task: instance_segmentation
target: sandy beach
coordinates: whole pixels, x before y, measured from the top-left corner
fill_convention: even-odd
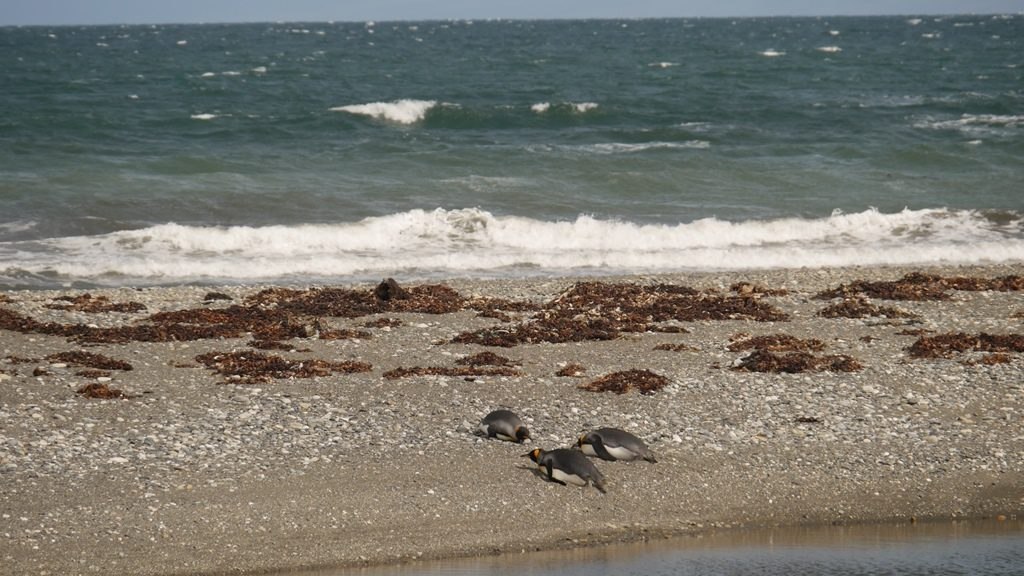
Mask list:
[[[352,286],[238,286],[0,292],[0,560],[5,574],[238,574],[574,547],[747,527],[1019,516],[1024,510],[1024,286],[1024,265],[958,267],[810,269],[606,278],[497,281],[450,280],[433,286],[397,279],[398,287]],[[568,447],[581,432],[600,426],[622,427],[647,441],[659,462],[595,462],[607,479],[608,494],[546,482],[523,455],[531,448]],[[522,415],[533,441],[520,445],[477,437],[472,431],[486,412],[503,406]]]

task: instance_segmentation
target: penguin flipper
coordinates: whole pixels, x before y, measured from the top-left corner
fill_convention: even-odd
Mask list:
[[[614,461],[617,459],[609,453],[602,440],[599,436],[595,435],[591,442],[591,444],[597,456],[602,459],[609,461]]]
[[[558,479],[554,478],[553,473],[552,465],[549,461],[545,465],[548,479],[549,481],[557,483],[566,487],[566,483]]]

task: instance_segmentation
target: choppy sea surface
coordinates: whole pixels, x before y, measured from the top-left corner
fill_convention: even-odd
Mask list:
[[[887,264],[1024,262],[1024,15],[722,19],[293,23],[0,28],[0,287],[32,287],[254,282],[336,282],[395,278],[504,277]]]

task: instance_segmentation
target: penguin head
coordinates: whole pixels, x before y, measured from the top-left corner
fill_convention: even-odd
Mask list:
[[[528,429],[524,426],[517,426],[515,429],[515,438],[517,443],[523,443],[525,440],[530,439],[530,434]]]
[[[589,444],[590,442],[590,438],[589,440],[590,433],[586,433],[579,436],[577,443],[577,447],[581,447],[585,444]]]
[[[543,450],[539,448],[535,448],[529,452],[521,456],[524,457],[529,457],[533,462],[538,463],[541,456]]]

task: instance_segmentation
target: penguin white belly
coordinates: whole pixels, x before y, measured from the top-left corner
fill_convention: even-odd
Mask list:
[[[580,446],[582,453],[588,456],[598,456],[592,445],[588,443],[585,443]]]
[[[612,447],[606,445],[605,447],[609,454],[618,460],[633,460],[639,457],[637,454],[630,450],[619,446]]]
[[[500,432],[495,432],[495,438],[505,441],[516,442],[519,440],[515,437],[509,436]]]
[[[579,486],[584,486],[588,483],[586,480],[575,474],[570,474],[558,469],[552,468],[552,475],[553,478],[562,482]]]

